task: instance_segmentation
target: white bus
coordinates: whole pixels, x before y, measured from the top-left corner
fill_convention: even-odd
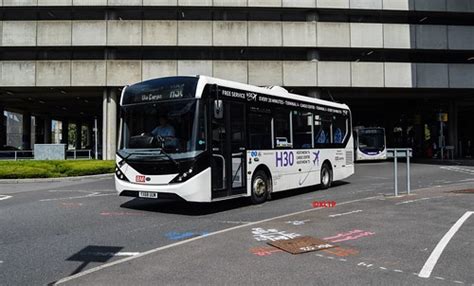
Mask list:
[[[354,130],[354,137],[355,145],[354,143],[355,153],[355,161],[383,160],[387,160],[387,153],[386,142],[385,129],[380,127],[355,127]]]
[[[354,174],[353,153],[354,149],[351,128],[351,113],[346,105],[288,93],[281,87],[265,88],[202,76],[191,77],[170,77],[150,80],[125,87],[120,100],[121,112],[120,141],[116,159],[116,188],[120,196],[160,199],[182,199],[193,202],[208,202],[244,196],[250,197],[253,203],[261,203],[267,200],[271,193],[317,185],[328,188],[334,180],[342,180]]]

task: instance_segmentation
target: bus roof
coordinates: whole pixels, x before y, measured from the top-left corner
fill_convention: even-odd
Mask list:
[[[206,76],[202,76],[198,75],[199,80],[197,90],[197,94],[200,96],[206,84],[214,84],[231,88],[246,90],[253,92],[270,95],[287,99],[299,100],[304,102],[322,105],[338,108],[345,109],[349,109],[349,107],[345,104],[338,103],[324,100],[296,94],[290,93],[283,88],[268,88],[251,85],[232,81],[215,78]]]

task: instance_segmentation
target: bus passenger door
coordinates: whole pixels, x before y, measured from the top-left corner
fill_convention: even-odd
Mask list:
[[[225,114],[225,108],[222,101],[215,100],[211,100],[210,103],[209,113],[210,123],[211,161],[211,170],[212,192],[212,199],[226,196],[227,190],[227,183],[228,171],[226,167],[227,163],[227,138]]]
[[[230,163],[230,168],[231,172],[230,183],[231,192],[229,195],[241,194],[246,192],[246,182],[245,178],[246,166],[246,126],[245,105],[237,102],[229,102],[229,108],[230,112],[229,117],[230,137],[230,148],[232,160]]]
[[[211,160],[212,182],[212,198],[214,199],[244,193],[246,192],[245,168],[246,149],[245,126],[245,105],[237,102],[216,102],[214,99],[211,110],[211,121],[212,153]]]

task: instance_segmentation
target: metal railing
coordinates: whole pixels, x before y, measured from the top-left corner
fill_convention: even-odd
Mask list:
[[[14,161],[21,160],[30,160],[34,159],[34,151],[32,150],[10,150],[6,151],[0,151],[0,160],[16,160]]]
[[[21,160],[34,160],[34,150],[9,150],[7,151],[0,151],[0,160],[12,160],[16,161]],[[70,160],[71,159],[75,160],[82,159],[92,159],[92,150],[88,149],[74,150],[66,150],[66,158]]]
[[[406,183],[407,193],[409,195],[411,191],[411,186],[410,175],[411,177],[410,168],[410,159],[412,156],[412,149],[410,148],[388,148],[387,151],[387,157],[389,158],[393,158],[394,160],[394,186],[395,196],[398,196],[399,192],[398,191],[398,158],[406,158],[406,169],[407,179]]]
[[[92,159],[92,150],[88,149],[81,149],[79,150],[73,149],[71,150],[67,150],[66,153],[66,158],[69,159],[75,159],[73,160],[82,159]]]

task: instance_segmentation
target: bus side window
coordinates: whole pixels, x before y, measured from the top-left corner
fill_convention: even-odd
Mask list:
[[[338,144],[339,144],[343,143],[348,131],[348,118],[341,114],[338,114],[333,116],[333,143]]]
[[[322,115],[315,115],[315,133],[314,131],[315,139],[315,145],[317,145],[321,147],[323,147],[327,146],[332,143],[332,134],[333,134],[331,117],[326,116]]]
[[[291,135],[290,126],[290,117],[292,115],[289,110],[279,108],[275,110],[274,117],[274,137],[273,139],[275,143],[275,148],[293,148],[293,139]]]
[[[249,149],[257,150],[266,149],[272,149],[271,126],[271,114],[256,113],[250,112],[248,118],[248,127]]]
[[[293,145],[294,148],[305,148],[307,149],[312,148],[312,123],[311,119],[313,115],[311,113],[307,112],[293,111],[293,136],[294,140]]]

